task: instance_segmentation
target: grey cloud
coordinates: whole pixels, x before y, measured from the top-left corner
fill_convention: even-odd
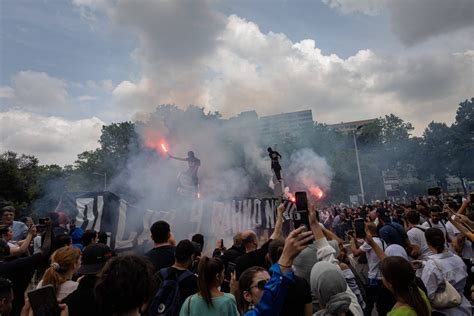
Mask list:
[[[167,63],[171,62],[178,66],[183,65],[188,66],[197,60],[213,52],[217,44],[217,37],[225,26],[225,17],[210,9],[208,1],[189,1],[185,0],[163,1],[128,1],[120,0],[113,11],[113,17],[118,23],[132,26],[138,33],[141,40],[141,45],[139,52],[145,59],[147,63],[166,66]]]
[[[472,0],[320,0],[333,9],[345,14],[355,14],[360,13],[371,16],[379,14],[384,11],[384,9],[388,11],[389,18],[392,31],[405,46],[412,46],[442,34],[448,34],[461,29],[469,28],[474,26],[474,4]],[[474,34],[474,28],[471,33]]]
[[[410,0],[401,0],[397,1],[386,1],[390,14],[390,18],[392,30],[405,45],[411,46],[435,36],[447,33],[468,27],[474,26],[474,2],[470,0],[418,0],[414,1]]]

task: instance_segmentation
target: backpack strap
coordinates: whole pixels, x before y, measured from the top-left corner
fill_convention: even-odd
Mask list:
[[[159,270],[158,274],[159,276],[162,280],[163,281],[167,279],[169,277],[170,273],[170,268],[163,268]]]
[[[427,230],[423,228],[418,226],[414,226],[413,228],[416,228],[422,231],[423,232],[425,232]]]
[[[185,279],[193,275],[192,271],[186,270],[182,273],[181,273],[177,279],[178,284],[179,283],[183,281]]]

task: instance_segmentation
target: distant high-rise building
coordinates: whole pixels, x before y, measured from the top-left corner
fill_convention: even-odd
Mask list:
[[[314,125],[312,114],[312,110],[304,110],[302,111],[292,112],[260,117],[259,124],[259,129],[260,135],[265,137],[276,136],[288,136],[304,129],[310,127]]]

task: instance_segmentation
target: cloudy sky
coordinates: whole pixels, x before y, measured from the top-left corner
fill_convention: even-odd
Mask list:
[[[133,119],[150,112],[160,103],[173,103],[180,106],[195,104],[228,117],[253,108],[261,115],[312,108],[315,121],[329,123],[370,118],[393,113],[414,124],[418,136],[430,121],[453,122],[456,109],[461,101],[474,96],[474,0],[202,0],[0,0],[0,152],[8,150],[37,155],[42,163],[72,164],[79,152],[96,148],[102,124]]]

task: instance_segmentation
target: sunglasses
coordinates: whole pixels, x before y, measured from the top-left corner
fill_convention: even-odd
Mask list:
[[[253,288],[257,288],[261,290],[264,290],[265,286],[268,281],[269,280],[260,280],[255,286],[251,286],[248,290],[249,291]]]

